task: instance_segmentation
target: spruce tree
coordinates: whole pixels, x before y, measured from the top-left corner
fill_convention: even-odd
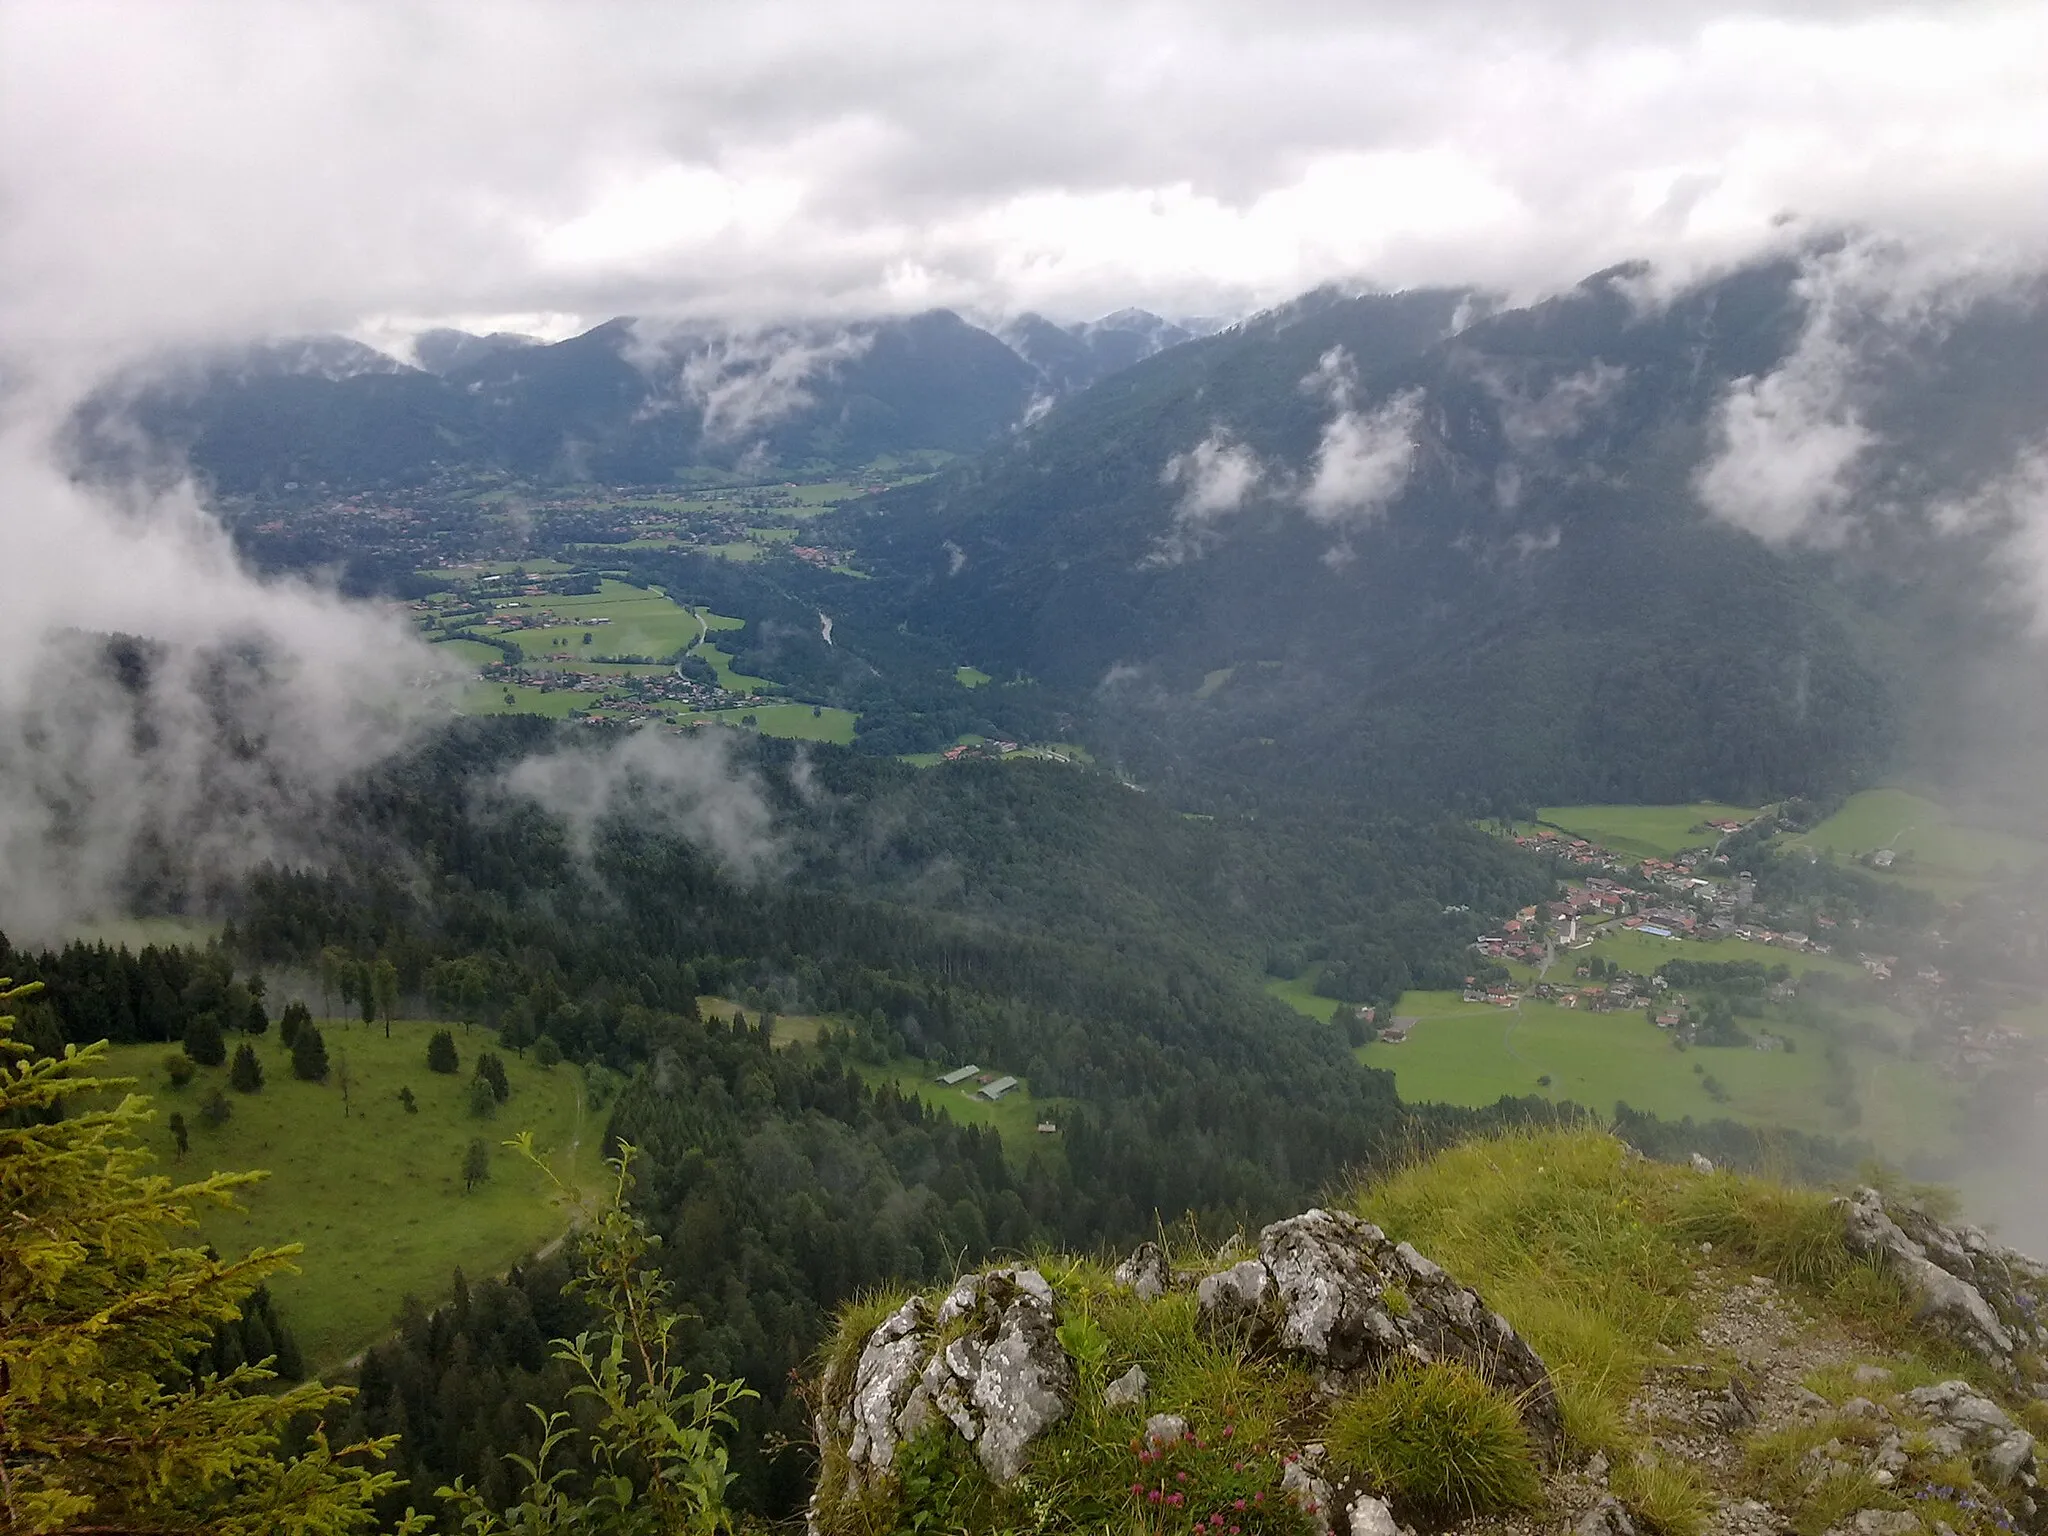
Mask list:
[[[182,1113],[174,1112],[169,1117],[168,1124],[178,1155],[181,1159],[189,1151],[189,1129]]]
[[[242,1093],[254,1093],[263,1086],[264,1074],[253,1046],[244,1043],[236,1050],[229,1076],[230,1086]]]
[[[292,1047],[300,1030],[312,1023],[311,1013],[303,1003],[295,1001],[286,1005],[279,1019],[280,1038],[288,1049]]]
[[[476,1185],[489,1179],[490,1175],[489,1153],[486,1143],[480,1138],[473,1138],[466,1149],[463,1170],[465,1193],[472,1192]]]
[[[293,1042],[292,1055],[294,1076],[307,1081],[325,1081],[329,1071],[328,1057],[321,1030],[307,1022],[300,1027]]]
[[[430,1038],[427,1050],[427,1065],[430,1070],[439,1073],[452,1075],[459,1070],[459,1059],[452,1032],[442,1028]]]
[[[346,1536],[375,1528],[374,1503],[395,1489],[395,1474],[373,1470],[394,1443],[389,1438],[334,1448],[324,1434],[353,1394],[315,1384],[272,1391],[273,1372],[247,1364],[221,1378],[194,1377],[185,1367],[229,1323],[266,1277],[290,1264],[293,1248],[224,1259],[188,1243],[194,1208],[225,1204],[261,1174],[220,1174],[182,1187],[153,1174],[139,1136],[149,1111],[140,1097],[111,1102],[104,1089],[128,1084],[98,1076],[105,1047],[88,1045],[71,1058],[22,1063],[12,1017],[0,1016],[0,1123],[15,1128],[0,1140],[0,1187],[8,1190],[9,1221],[0,1225],[0,1463],[6,1470],[4,1522],[9,1530],[183,1532],[244,1536],[288,1530],[307,1536]],[[0,1008],[28,993],[0,981]]]
[[[487,1083],[496,1102],[503,1103],[509,1098],[510,1090],[509,1082],[502,1059],[495,1054],[486,1052],[479,1056],[476,1067],[476,1077]]]

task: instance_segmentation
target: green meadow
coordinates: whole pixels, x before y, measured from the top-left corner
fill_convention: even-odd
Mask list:
[[[991,675],[971,666],[962,665],[955,669],[956,680],[964,687],[973,688],[984,686],[992,681]]]
[[[1354,1053],[1367,1065],[1393,1072],[1403,1099],[1480,1106],[1506,1095],[1569,1099],[1604,1114],[1620,1102],[1670,1118],[1726,1118],[1826,1135],[1870,1138],[1895,1156],[1914,1151],[1942,1152],[1953,1144],[1962,1091],[1929,1067],[1887,1050],[1875,1027],[1845,1047],[1844,1055],[1857,1109],[1852,1115],[1830,1106],[1826,1098],[1833,1079],[1825,1035],[1814,1026],[1779,1018],[1743,1022],[1752,1034],[1762,1030],[1792,1042],[1793,1051],[1698,1047],[1683,1051],[1639,1009],[1601,1014],[1530,1000],[1513,1009],[1465,1003],[1454,993],[1409,993],[1394,1012],[1422,1020],[1402,1044],[1373,1041]],[[1708,1090],[1711,1076],[1726,1094],[1719,1100]]]
[[[631,656],[666,658],[697,641],[701,629],[690,611],[663,594],[606,578],[595,595],[528,598],[524,611],[548,610],[560,621],[545,628],[511,631],[506,634],[531,661],[566,652],[572,660],[599,661]],[[583,633],[591,634],[591,644],[582,644]]]
[[[1923,885],[1944,896],[1956,895],[2000,872],[2023,874],[2048,858],[2048,843],[2013,828],[1967,822],[1936,802],[1898,788],[1881,788],[1855,794],[1834,814],[1806,833],[1786,836],[1784,846],[1803,847],[1847,863],[1888,847],[1899,856],[1889,875],[1906,883]]]
[[[788,739],[817,741],[846,745],[852,742],[859,715],[853,712],[829,706],[813,706],[796,702],[745,706],[722,710],[693,712],[677,718],[687,723],[715,724],[757,730],[764,735]]]
[[[935,1081],[948,1066],[903,1058],[885,1067],[863,1066],[858,1070],[872,1084],[893,1083],[901,1094],[915,1096],[958,1123],[995,1128],[1011,1158],[1022,1161],[1036,1150],[1057,1150],[1058,1135],[1040,1135],[1035,1128],[1043,1118],[1057,1123],[1059,1116],[1056,1102],[1034,1100],[1026,1082],[995,1103],[979,1097],[975,1083],[950,1088]],[[983,1071],[1002,1073],[1003,1068],[984,1062]]]
[[[426,1044],[437,1022],[397,1022],[387,1042],[382,1027],[332,1021],[321,1026],[336,1073],[325,1085],[297,1081],[275,1030],[254,1041],[267,1081],[257,1094],[229,1090],[226,1067],[201,1068],[183,1089],[170,1085],[163,1063],[178,1047],[162,1044],[114,1047],[104,1075],[132,1077],[155,1104],[144,1139],[173,1178],[198,1178],[216,1170],[267,1170],[270,1176],[243,1195],[243,1209],[202,1214],[197,1235],[226,1253],[295,1242],[304,1246],[299,1273],[279,1277],[271,1287],[312,1368],[330,1369],[385,1334],[407,1294],[430,1302],[447,1294],[455,1267],[472,1276],[499,1273],[562,1234],[567,1215],[541,1174],[500,1143],[525,1129],[573,1184],[595,1175],[603,1123],[585,1110],[580,1070],[566,1063],[546,1071],[495,1045],[490,1033],[453,1026],[463,1071],[449,1077],[426,1070]],[[488,1120],[469,1113],[469,1074],[477,1053],[488,1048],[503,1058],[513,1094]],[[475,1136],[491,1146],[492,1178],[472,1193],[463,1192],[464,1149]],[[198,1111],[218,1088],[232,1107],[226,1124],[211,1128]],[[190,1150],[179,1160],[168,1123],[177,1111],[189,1126]],[[354,1079],[346,1112],[337,1074],[344,1056]],[[411,1087],[418,1113],[406,1113],[397,1095]]]
[[[1618,852],[1641,857],[1667,858],[1687,848],[1710,844],[1720,835],[1710,830],[1696,833],[1693,829],[1708,820],[1747,820],[1757,814],[1755,809],[1705,802],[1688,805],[1666,806],[1598,805],[1546,808],[1537,813],[1540,822]]]
[[[1332,1018],[1338,1005],[1336,1000],[1317,996],[1313,990],[1315,976],[1313,967],[1301,976],[1290,979],[1268,980],[1264,987],[1266,994],[1288,1004],[1298,1012],[1326,1023]]]

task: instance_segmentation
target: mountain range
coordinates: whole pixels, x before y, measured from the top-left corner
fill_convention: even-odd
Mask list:
[[[971,454],[997,441],[1037,410],[1192,333],[1136,309],[1066,327],[1027,313],[997,335],[944,310],[847,325],[788,325],[751,331],[622,317],[552,345],[515,334],[429,330],[414,340],[415,367],[341,336],[296,337],[227,351],[162,358],[99,392],[78,416],[78,455],[101,468],[132,465],[138,440],[188,463],[219,490],[240,495],[303,485],[351,489],[415,485],[441,473],[498,470],[534,483],[655,483],[860,466],[881,458]]]

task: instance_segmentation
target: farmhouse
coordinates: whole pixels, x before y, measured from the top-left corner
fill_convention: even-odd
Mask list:
[[[992,1102],[998,1101],[1020,1085],[1017,1077],[1005,1075],[996,1079],[980,1089],[978,1096]]]
[[[979,1072],[978,1066],[970,1064],[939,1075],[936,1080],[940,1085],[953,1086],[962,1083]]]

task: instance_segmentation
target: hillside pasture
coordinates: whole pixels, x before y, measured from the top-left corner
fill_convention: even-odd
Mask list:
[[[1587,840],[1618,853],[1641,857],[1668,858],[1683,850],[1713,843],[1720,833],[1692,830],[1708,820],[1748,820],[1757,814],[1755,809],[1708,802],[1686,805],[1590,805],[1539,809],[1539,823]]]
[[[267,1081],[258,1093],[244,1095],[227,1088],[227,1067],[201,1068],[184,1088],[172,1087],[162,1064],[178,1048],[160,1043],[115,1047],[104,1075],[134,1077],[156,1111],[145,1138],[166,1174],[185,1180],[216,1170],[267,1170],[271,1176],[245,1194],[243,1210],[206,1212],[196,1235],[226,1253],[290,1243],[303,1244],[299,1271],[270,1284],[313,1369],[331,1369],[387,1332],[406,1295],[433,1302],[447,1294],[456,1267],[473,1277],[500,1272],[563,1233],[567,1216],[542,1177],[500,1143],[526,1129],[572,1183],[592,1179],[603,1125],[584,1111],[581,1071],[566,1063],[547,1071],[496,1045],[489,1032],[454,1027],[463,1072],[437,1075],[425,1066],[427,1040],[442,1023],[396,1022],[389,1042],[380,1026],[328,1021],[320,1025],[336,1070],[344,1052],[355,1080],[346,1116],[337,1080],[315,1085],[292,1078],[288,1054],[274,1030],[254,1042]],[[513,1095],[489,1120],[469,1114],[469,1070],[482,1050],[494,1050],[504,1060]],[[463,1151],[474,1136],[491,1146],[492,1178],[471,1194],[463,1191]],[[198,1113],[216,1088],[224,1092],[233,1113],[216,1129]],[[178,1160],[168,1119],[180,1112],[189,1126],[190,1151]],[[419,1111],[407,1114],[397,1094],[410,1086]]]

